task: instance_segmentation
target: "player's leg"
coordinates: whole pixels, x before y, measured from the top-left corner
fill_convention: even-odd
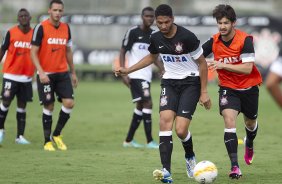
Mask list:
[[[1,96],[2,102],[1,100],[0,107],[0,144],[3,142],[4,138],[4,133],[5,125],[4,127],[5,122],[9,109],[9,107],[15,95],[17,90],[17,86],[16,82],[12,81],[8,79],[3,78],[3,82]]]
[[[252,163],[254,155],[254,149],[253,142],[257,134],[258,128],[257,118],[258,114],[258,95],[259,91],[257,86],[255,86],[248,90],[242,92],[242,111],[244,114],[245,128],[246,132],[245,143],[245,152],[244,159],[247,165],[249,165]]]
[[[135,132],[136,132],[141,122],[143,117],[143,113],[142,111],[143,107],[142,100],[142,91],[141,80],[137,79],[131,79],[130,82],[130,90],[132,98],[132,102],[136,104],[136,108],[135,106],[132,116],[132,117],[125,141],[123,143],[123,147],[131,147],[138,148],[143,147],[143,145],[136,142],[134,139]]]
[[[143,116],[144,128],[146,136],[147,142],[146,147],[149,148],[153,148],[157,149],[159,148],[157,143],[153,140],[152,131],[152,100],[151,95],[150,84],[149,82],[144,80],[140,80],[140,85],[139,83],[141,95],[142,101],[141,99],[142,107],[143,107],[142,110]]]
[[[238,140],[236,130],[236,121],[238,114],[241,110],[241,104],[240,100],[236,91],[226,88],[220,87],[219,94],[219,105],[220,113],[223,117],[225,126],[224,133],[224,141],[226,149],[230,159],[231,165],[231,170],[229,176],[229,177],[233,179],[237,179],[241,177],[243,175],[242,174],[239,168],[238,157],[237,153],[238,147]]]
[[[153,172],[153,176],[156,180],[160,180],[164,183],[172,183],[171,170],[171,157],[173,148],[172,131],[175,114],[175,112],[171,110],[162,110],[164,111],[160,111],[160,124],[159,141],[160,141],[159,145],[159,149],[162,166],[162,169],[157,169]]]
[[[137,101],[136,104],[136,106],[133,113],[130,125],[125,141],[123,143],[123,147],[131,147],[138,148],[143,147],[143,145],[138,143],[134,140],[134,137],[135,133],[139,126],[142,120],[143,113],[142,112],[142,105],[141,101]]]
[[[52,115],[54,108],[54,100],[55,102],[54,91],[53,87],[52,76],[50,75],[48,75],[50,82],[46,84],[41,83],[39,79],[39,77],[37,74],[37,85],[39,100],[41,105],[43,105],[42,120],[43,129],[44,137],[44,150],[49,151],[55,151],[55,149],[52,144],[51,137],[52,119]]]
[[[58,82],[56,82],[56,86],[54,90],[58,96],[58,100],[62,102],[62,106],[59,115],[56,127],[53,133],[53,139],[57,146],[59,150],[67,150],[67,148],[63,141],[62,142],[62,137],[61,133],[63,129],[67,123],[70,117],[70,115],[74,106],[74,95],[71,80],[69,75],[66,71],[66,73],[62,73],[56,74],[54,76]]]
[[[187,176],[192,179],[193,175],[194,168],[196,165],[196,161],[195,154],[193,148],[192,134],[191,134],[189,130],[189,126],[196,108],[200,94],[200,85],[188,85],[184,83],[183,82],[182,87],[181,96],[180,96],[177,114],[176,119],[176,125],[175,127],[177,136],[178,136],[182,143],[183,149],[184,147],[185,155],[186,166]]]
[[[27,102],[31,102],[32,100],[33,95],[32,82],[28,82],[24,83],[18,82],[19,88],[16,95],[17,97],[17,111],[16,115],[17,121],[17,136],[15,142],[19,144],[30,144],[30,142],[29,141],[25,139],[24,135],[26,124],[26,108]]]
[[[155,170],[153,173],[154,178],[161,181],[165,183],[171,183],[172,181],[171,174],[171,157],[173,148],[172,131],[174,121],[176,113],[176,109],[178,105],[178,95],[174,88],[173,88],[169,83],[165,85],[163,83],[162,86],[160,97],[160,122],[159,143],[159,149],[162,166],[163,168],[159,170],[159,169]]]

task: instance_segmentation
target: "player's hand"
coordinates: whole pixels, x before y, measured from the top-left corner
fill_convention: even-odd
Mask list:
[[[130,88],[130,78],[127,76],[122,76],[122,80],[125,85],[129,88]]]
[[[213,72],[218,69],[222,69],[223,67],[223,63],[220,62],[215,60],[211,60],[213,61],[210,61],[207,63],[208,67],[209,70]]]
[[[76,75],[76,73],[71,73],[72,83],[73,87],[76,88],[78,84],[78,79]]]
[[[42,84],[45,84],[50,82],[50,80],[48,76],[49,75],[47,75],[43,72],[39,72],[39,79]]]
[[[209,110],[211,108],[212,104],[209,96],[207,92],[201,92],[200,99],[199,98],[199,103],[200,105],[205,107],[206,110]]]
[[[124,76],[128,74],[128,70],[126,68],[120,67],[114,70],[116,71],[114,72],[116,77],[119,76]]]

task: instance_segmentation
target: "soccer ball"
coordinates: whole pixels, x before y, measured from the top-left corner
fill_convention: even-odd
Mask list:
[[[216,167],[212,162],[208,161],[204,160],[206,161],[202,161],[197,164],[194,169],[194,178],[198,183],[203,184],[209,184],[213,183],[216,179],[218,172],[217,168]]]

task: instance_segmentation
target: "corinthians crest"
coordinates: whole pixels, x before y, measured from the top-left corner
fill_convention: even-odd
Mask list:
[[[183,51],[183,43],[177,42],[179,43],[175,44],[175,52],[180,53],[184,52]]]

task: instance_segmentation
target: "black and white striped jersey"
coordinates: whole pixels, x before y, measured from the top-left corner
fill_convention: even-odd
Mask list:
[[[151,29],[145,33],[139,26],[135,26],[130,29],[126,33],[122,43],[122,48],[123,48],[127,51],[128,67],[132,66],[138,62],[144,57],[149,54],[148,48],[149,46],[150,40],[150,36],[153,30]],[[149,65],[149,66],[131,73],[129,74],[129,78],[138,79],[142,79],[151,82],[152,74],[152,65]]]
[[[199,76],[199,66],[196,60],[202,55],[203,51],[200,45],[200,41],[198,39],[195,34],[181,26],[176,25],[177,27],[177,31],[174,37],[170,38],[165,38],[160,31],[153,32],[151,36],[149,50],[151,54],[160,54],[162,60],[164,64],[165,72],[163,76],[164,79],[183,79],[189,76]]]

